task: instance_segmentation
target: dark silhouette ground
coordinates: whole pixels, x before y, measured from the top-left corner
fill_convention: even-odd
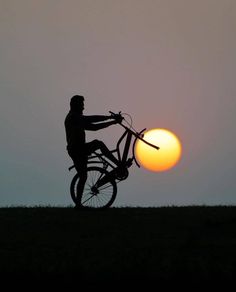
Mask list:
[[[202,280],[212,281],[219,280],[228,282],[235,278],[236,274],[236,207],[220,207],[177,207],[155,208],[111,208],[107,210],[81,211],[71,208],[36,207],[32,208],[0,208],[0,275],[36,278],[40,279],[57,277],[69,282],[75,280],[81,283],[89,283],[108,282],[119,283],[123,281],[136,282],[164,281],[177,280],[184,281],[188,279],[198,282]]]

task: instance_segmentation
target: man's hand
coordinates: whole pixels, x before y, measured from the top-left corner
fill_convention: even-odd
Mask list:
[[[114,118],[117,123],[121,123],[124,118],[119,114],[117,114]]]
[[[111,116],[114,120],[116,123],[121,123],[123,119],[124,119],[120,113],[118,114],[116,114],[111,112]]]

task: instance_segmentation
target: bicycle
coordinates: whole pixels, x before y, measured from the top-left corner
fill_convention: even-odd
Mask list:
[[[145,128],[138,133],[132,126],[132,119],[129,114],[120,113],[116,114],[110,111],[110,115],[121,115],[122,121],[118,124],[125,129],[118,141],[114,150],[111,150],[111,153],[116,154],[121,166],[114,165],[102,154],[96,151],[88,157],[87,178],[84,188],[84,192],[78,196],[77,191],[77,186],[79,179],[79,175],[77,172],[70,183],[70,194],[73,201],[78,208],[107,208],[111,206],[115,200],[117,195],[117,183],[126,179],[129,174],[128,168],[130,168],[134,161],[139,168],[140,166],[135,156],[135,144],[138,138],[155,149],[159,150],[159,147],[154,145],[143,139],[143,132],[147,129]],[[131,120],[130,124],[124,117],[124,115],[128,115]],[[132,138],[133,140],[131,157],[129,157]],[[124,143],[123,151],[121,153],[121,145],[123,141]],[[75,167],[73,164],[69,169],[69,171]],[[124,120],[129,126],[123,124]]]

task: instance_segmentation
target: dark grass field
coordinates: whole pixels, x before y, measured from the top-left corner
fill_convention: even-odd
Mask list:
[[[57,277],[69,282],[75,280],[79,283],[86,283],[109,282],[118,283],[123,280],[138,283],[138,282],[182,280],[191,279],[197,283],[201,280],[216,280],[228,281],[236,279],[236,207],[197,207],[133,208],[111,208],[107,210],[81,211],[71,208],[46,207],[20,208],[0,208],[0,275],[25,277],[32,278],[37,277],[43,279]]]

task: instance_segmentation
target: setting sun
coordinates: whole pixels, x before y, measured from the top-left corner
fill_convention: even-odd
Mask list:
[[[180,159],[181,155],[182,149],[180,141],[177,136],[168,130],[164,129],[153,129],[144,133],[143,139],[161,148],[157,150],[146,144],[140,140],[137,141],[135,148],[135,154],[138,161],[143,167],[149,170],[153,171],[157,171],[159,172],[168,170],[175,166]]]

